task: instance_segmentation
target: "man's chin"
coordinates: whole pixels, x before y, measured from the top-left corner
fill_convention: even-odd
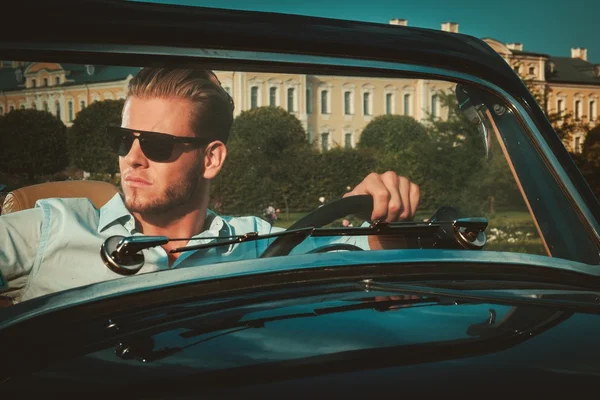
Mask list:
[[[129,211],[133,213],[153,215],[162,214],[168,211],[172,207],[168,204],[165,204],[158,202],[154,199],[150,200],[138,195],[129,196],[125,195],[125,203],[126,207]]]

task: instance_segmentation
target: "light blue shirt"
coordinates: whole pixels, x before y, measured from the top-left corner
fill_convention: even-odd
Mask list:
[[[98,210],[87,198],[56,198],[39,200],[34,208],[0,216],[0,294],[11,297],[16,303],[43,295],[112,279],[125,278],[107,268],[100,257],[100,247],[104,240],[113,235],[132,236],[143,235],[135,229],[135,219],[124,205],[119,193]],[[208,238],[239,235],[251,232],[265,234],[284,230],[254,216],[240,217],[220,216],[208,209],[203,232],[195,236],[186,245],[210,243],[216,240]],[[240,243],[181,253],[170,268],[199,267],[203,265],[258,257],[274,239]],[[365,250],[369,249],[367,236],[331,238],[309,238],[293,250],[292,254],[302,253],[329,243],[346,243],[353,244]],[[144,250],[145,262],[139,274],[169,269],[167,252],[159,246]]]

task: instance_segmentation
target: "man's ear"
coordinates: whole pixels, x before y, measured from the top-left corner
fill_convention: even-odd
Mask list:
[[[204,166],[203,177],[208,180],[210,180],[216,177],[220,171],[226,158],[227,152],[226,146],[223,142],[219,141],[213,141],[207,145],[205,149],[204,160]]]

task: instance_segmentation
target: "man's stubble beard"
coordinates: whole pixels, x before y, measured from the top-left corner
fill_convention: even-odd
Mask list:
[[[183,179],[168,186],[162,195],[154,197],[143,203],[137,194],[137,191],[134,187],[130,196],[125,196],[125,205],[130,212],[154,216],[163,215],[172,211],[176,208],[185,205],[190,202],[195,193],[199,190],[200,180],[202,173],[202,166],[201,164],[196,168],[191,169]]]

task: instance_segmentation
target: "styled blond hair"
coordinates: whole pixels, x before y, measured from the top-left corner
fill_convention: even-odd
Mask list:
[[[197,136],[227,142],[233,120],[234,103],[232,98],[222,87],[220,82],[214,73],[208,70],[189,69],[143,68],[129,83],[128,97],[151,98],[176,98],[189,100],[195,105],[194,116],[191,128]]]

